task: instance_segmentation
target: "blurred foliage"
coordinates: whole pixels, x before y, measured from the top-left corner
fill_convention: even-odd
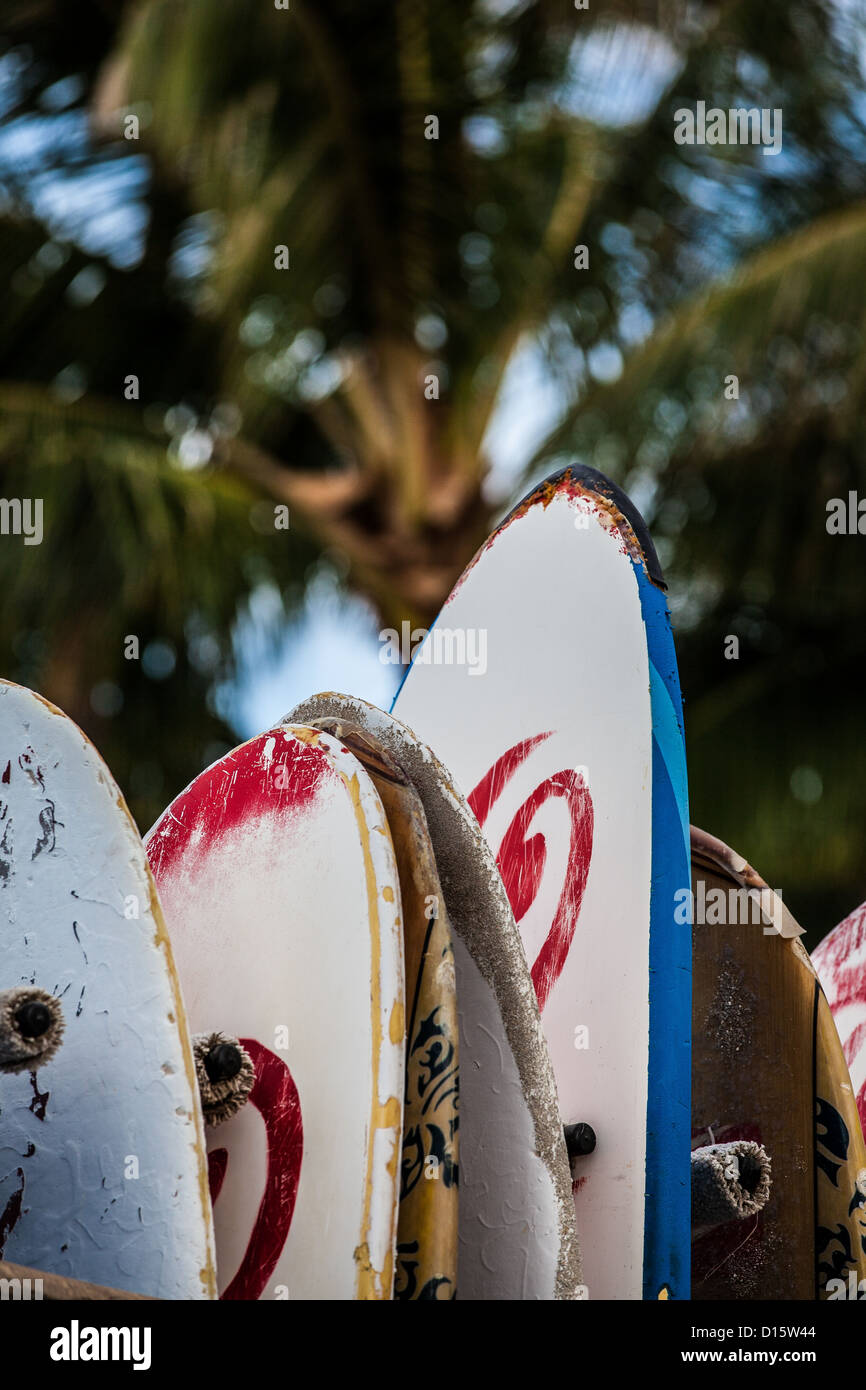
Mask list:
[[[597,3],[580,12],[560,0],[292,0],[289,12],[252,0],[80,0],[6,0],[0,45],[0,272],[8,289],[0,322],[0,462],[5,496],[44,496],[47,534],[42,547],[0,546],[2,670],[58,699],[97,740],[144,825],[231,733],[214,712],[213,686],[232,672],[232,628],[261,584],[279,591],[288,614],[320,555],[332,556],[388,622],[429,619],[505,502],[489,481],[491,426],[518,408],[535,424],[527,358],[540,353],[560,404],[559,419],[538,418],[523,483],[576,457],[618,478],[647,515],[669,578],[686,704],[693,819],[746,854],[818,936],[866,894],[860,827],[866,816],[859,691],[866,633],[860,539],[826,534],[826,500],[866,486],[861,433],[866,202],[862,4],[811,0]],[[782,108],[784,149],[774,158],[751,146],[676,146],[673,112],[695,104]],[[133,632],[152,659],[126,661],[123,637]],[[291,531],[272,529],[277,504],[291,507]],[[726,636],[740,637],[739,660],[724,659]],[[589,268],[574,268],[576,245],[590,247]],[[290,269],[276,269],[275,247],[288,247]],[[440,399],[424,399],[429,377],[439,378]],[[724,398],[729,375],[739,378],[739,399]],[[438,140],[423,138],[430,115],[438,119]]]
[[[177,469],[169,461],[166,439],[133,431],[127,411],[87,397],[69,406],[53,402],[33,389],[0,385],[0,459],[6,496],[44,498],[42,544],[4,543],[0,548],[0,582],[4,595],[4,675],[47,694],[87,729],[130,798],[143,829],[153,822],[177,789],[178,774],[190,776],[237,741],[214,711],[208,692],[231,671],[230,631],[234,617],[256,584],[273,582],[281,563],[277,533],[250,525],[250,500],[242,486],[230,477]],[[295,537],[299,561],[312,562],[314,550]]]

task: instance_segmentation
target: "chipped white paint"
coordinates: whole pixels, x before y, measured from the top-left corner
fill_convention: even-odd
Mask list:
[[[365,702],[336,694],[324,694],[303,702],[286,717],[286,724],[334,719],[364,727],[385,746],[415,786],[423,803],[453,933],[461,1050],[458,1298],[462,1300],[574,1299],[581,1284],[580,1263],[575,1239],[571,1184],[551,1066],[520,938],[495,863],[476,821],[446,768],[402,723]]]
[[[345,1299],[390,1297],[393,1279],[405,1049],[399,884],[391,840],[379,796],[365,770],[337,741],[308,730],[279,730],[247,742],[202,774],[170,806],[145,840],[173,938],[194,1032],[219,1031],[258,1042],[257,1087],[264,1059],[284,1093],[252,1098],[233,1119],[207,1132],[211,1162],[226,1173],[214,1208],[221,1295],[236,1298]]]
[[[0,1229],[3,1258],[58,1274],[165,1298],[197,1299],[215,1296],[213,1240],[207,1196],[203,1135],[189,1041],[167,939],[142,845],[116,784],[92,745],[69,719],[28,690],[2,682],[0,694],[0,989],[34,983],[62,1000],[65,1035],[57,1055],[36,1073],[0,1074]]]
[[[595,1154],[579,1159],[574,1172],[583,1180],[575,1194],[577,1229],[589,1298],[642,1298],[649,1015],[649,939],[651,860],[651,732],[650,674],[639,592],[626,545],[605,511],[560,491],[545,505],[534,505],[499,531],[464,575],[437,619],[437,627],[487,632],[487,672],[482,678],[455,664],[413,664],[395,703],[394,712],[438,753],[468,798],[498,761],[525,740],[538,739],[493,798],[482,829],[494,854],[500,855],[506,834],[532,797],[536,798],[511,859],[525,862],[510,890],[526,903],[518,924],[530,967],[554,936],[566,893],[578,917],[564,963],[542,1002],[542,1024],[549,1044],[564,1123],[588,1122],[599,1137]],[[574,849],[564,780],[578,775],[589,788],[593,818],[590,866],[581,900],[572,886]]]

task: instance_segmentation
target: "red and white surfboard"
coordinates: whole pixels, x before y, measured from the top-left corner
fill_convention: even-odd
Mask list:
[[[227,1122],[207,1131],[221,1298],[388,1299],[392,1292],[403,1093],[405,1030],[399,884],[391,840],[379,797],[364,769],[336,740],[312,730],[280,728],[248,741],[202,773],[172,803],[145,839],[169,925],[193,1031],[237,1036],[253,1059],[257,1079],[247,1104]]]
[[[812,954],[812,959],[827,997],[842,1044],[856,1098],[861,1123],[866,1131],[866,902],[847,916],[819,945]]]

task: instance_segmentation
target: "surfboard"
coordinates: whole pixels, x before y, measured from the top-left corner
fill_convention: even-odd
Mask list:
[[[835,1025],[813,965],[799,940],[802,931],[781,899],[743,858],[721,841],[692,827],[692,854],[694,959],[693,1072],[693,1146],[747,1139],[762,1144],[771,1158],[772,1180],[768,1202],[756,1215],[696,1233],[692,1254],[692,1299],[812,1300],[833,1295],[833,1281],[866,1275],[866,1155],[854,1095]]]
[[[594,1152],[574,1161],[574,1202],[590,1298],[688,1298],[690,1206],[689,1139],[690,932],[674,920],[674,893],[689,883],[687,794],[680,693],[663,580],[647,528],[626,495],[593,469],[570,467],[536,487],[496,530],[465,571],[413,659],[392,709],[451,769],[495,855],[524,944],[551,1054],[563,1122],[588,1124],[598,1137]]]
[[[843,1050],[855,1091],[861,1126],[866,1127],[866,902],[853,911],[825,937],[812,954],[813,963],[818,972],[843,1044]]]
[[[496,864],[475,819],[450,774],[433,752],[396,719],[363,701],[336,694],[322,694],[302,703],[287,716],[287,723],[324,724],[335,732],[358,726],[385,748],[415,789],[423,807],[453,943],[458,1009],[460,1057],[460,1187],[458,1222],[458,1286],[461,1300],[577,1299],[584,1296],[571,1193],[571,1180],[550,1059],[520,938]]]
[[[395,852],[400,884],[406,987],[407,1037],[397,1242],[397,1265],[394,1299],[426,1301],[449,1300],[457,1296],[459,1137],[459,1036],[454,958],[451,931],[423,807],[414,787],[382,743],[358,725],[325,720],[315,726],[333,734],[367,771],[382,801]]]
[[[30,691],[0,681],[0,1062],[0,1257],[56,1275],[159,1298],[203,1299],[215,1297],[214,1245],[207,1185],[203,1128],[185,1013],[165,924],[137,830],[111,774],[87,737],[60,710]]]
[[[172,802],[145,840],[172,936],[194,1031],[237,1039],[252,1062],[256,1076],[247,1103],[207,1133],[221,1299],[390,1299],[393,1287],[404,1076],[405,1019],[400,890],[392,843],[381,801],[366,771],[338,742],[316,731],[280,727],[248,741],[203,772]]]

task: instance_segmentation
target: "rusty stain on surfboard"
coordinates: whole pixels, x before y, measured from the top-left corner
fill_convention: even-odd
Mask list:
[[[650,572],[644,551],[629,520],[611,498],[588,489],[573,474],[570,468],[566,468],[563,472],[542,482],[513,509],[479,548],[452,589],[448,602],[459,592],[468,576],[481,558],[507,529],[534,507],[539,505],[545,510],[556,497],[565,494],[573,501],[585,501],[591,505],[604,529],[620,541],[624,553],[641,565],[649,581],[664,589]]]

